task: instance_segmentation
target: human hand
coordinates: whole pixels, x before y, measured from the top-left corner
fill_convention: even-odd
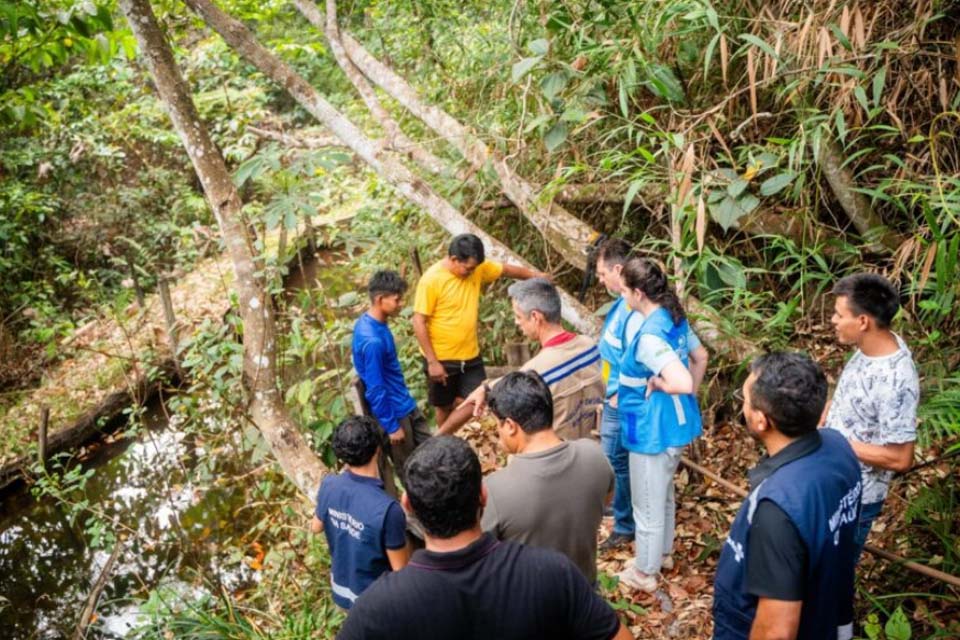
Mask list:
[[[462,404],[473,403],[473,417],[481,417],[486,409],[486,385],[481,385],[471,392]]]
[[[654,391],[659,391],[663,389],[661,384],[662,380],[659,376],[650,376],[647,381],[646,388],[646,398],[649,398]]]
[[[428,363],[428,376],[431,381],[440,383],[446,386],[447,376],[446,370],[439,361],[433,361]]]
[[[617,392],[608,399],[608,403],[610,407],[614,409],[618,408],[618,394]]]

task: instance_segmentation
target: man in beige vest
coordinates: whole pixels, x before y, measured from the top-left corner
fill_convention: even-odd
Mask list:
[[[598,408],[604,400],[605,388],[601,374],[600,355],[595,341],[589,337],[566,331],[561,324],[561,299],[555,286],[541,277],[513,283],[508,290],[512,303],[515,322],[526,338],[536,341],[541,345],[540,351],[522,366],[521,370],[537,371],[547,384],[552,395],[554,411],[553,428],[560,437],[566,440],[589,437],[596,426]],[[487,385],[482,385],[467,397],[464,403],[440,426],[439,434],[452,434],[473,415],[478,415],[485,406]]]

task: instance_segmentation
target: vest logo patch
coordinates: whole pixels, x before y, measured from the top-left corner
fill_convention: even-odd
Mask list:
[[[857,512],[860,501],[861,489],[861,483],[859,480],[856,485],[841,499],[837,508],[828,521],[830,531],[833,536],[833,542],[835,546],[839,546],[840,527],[845,524],[858,522]]]
[[[334,527],[346,532],[352,537],[359,540],[361,532],[364,530],[364,523],[356,519],[349,513],[328,508],[327,512],[330,517],[330,524]]]
[[[737,563],[741,563],[744,557],[744,552],[742,543],[736,542],[732,537],[728,537],[725,543],[732,548],[734,554],[734,558]]]

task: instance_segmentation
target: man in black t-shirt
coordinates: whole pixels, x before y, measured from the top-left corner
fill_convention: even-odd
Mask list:
[[[418,517],[425,531],[426,549],[415,552],[409,564],[399,572],[384,574],[356,600],[338,636],[342,640],[409,639],[564,639],[626,640],[632,637],[610,606],[594,591],[574,564],[559,552],[498,541],[480,529],[480,515],[486,500],[479,460],[466,441],[450,436],[437,436],[423,444],[409,457],[404,470],[403,507]]]

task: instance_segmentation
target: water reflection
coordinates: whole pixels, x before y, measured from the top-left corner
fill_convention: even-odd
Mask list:
[[[168,426],[160,406],[148,411],[146,431],[138,438],[121,440],[102,447],[86,465],[97,470],[88,481],[85,493],[92,507],[117,523],[116,529],[126,541],[98,605],[98,621],[87,637],[123,638],[140,619],[139,599],[161,584],[192,599],[199,597],[197,576],[203,576],[205,582],[236,589],[255,582],[258,574],[240,562],[228,562],[225,544],[236,543],[250,528],[256,512],[245,508],[245,490],[214,481],[244,472],[243,457],[230,450],[221,455],[210,451],[174,424]],[[71,524],[66,506],[52,500],[32,501],[27,495],[7,497],[0,508],[0,637],[48,639],[71,636],[89,592],[108,559],[111,549],[93,549],[84,544],[84,516]],[[190,473],[200,465],[209,481],[192,483]]]

